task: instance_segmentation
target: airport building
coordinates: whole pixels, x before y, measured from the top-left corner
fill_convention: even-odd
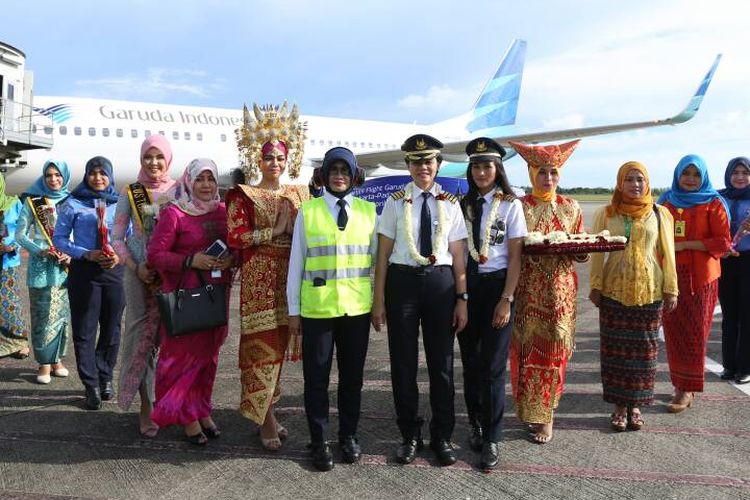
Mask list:
[[[26,162],[22,158],[22,152],[35,149],[51,148],[53,143],[51,118],[35,112],[33,106],[33,73],[25,69],[25,55],[21,50],[0,41],[0,172],[6,172],[9,168],[24,167]],[[50,134],[44,134],[45,129],[49,130]]]

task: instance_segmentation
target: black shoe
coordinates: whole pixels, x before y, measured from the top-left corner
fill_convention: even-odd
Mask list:
[[[404,464],[409,464],[415,460],[417,452],[423,448],[423,442],[421,438],[405,438],[397,450],[396,457],[397,462]]]
[[[102,400],[99,388],[93,387],[86,387],[85,392],[85,396],[84,407],[88,410],[99,410],[102,405]]]
[[[108,401],[114,399],[115,393],[113,386],[111,381],[107,381],[100,384],[100,392],[102,401]]]
[[[721,380],[734,380],[735,378],[735,373],[724,369],[720,375]]]
[[[355,436],[348,436],[346,437],[340,438],[339,443],[342,454],[343,461],[352,464],[358,462],[361,456],[361,448]]]
[[[206,427],[201,424],[200,423],[203,434],[210,439],[216,439],[221,436],[221,432],[219,428],[215,424],[210,427]]]
[[[443,439],[439,439],[437,440],[431,440],[430,446],[437,458],[439,463],[444,466],[448,466],[453,464],[457,461],[455,452],[449,440]]]
[[[208,442],[207,436],[201,431],[197,434],[193,435],[185,435],[185,440],[191,444],[197,446],[206,446]]]
[[[750,383],[750,374],[738,374],[735,380],[736,385],[737,384],[743,384]]]
[[[472,433],[469,439],[469,443],[470,447],[473,451],[478,453],[482,451],[483,443],[483,432],[481,427],[477,426],[472,426]]]
[[[334,465],[333,460],[333,456],[328,443],[324,441],[321,443],[315,443],[311,445],[311,457],[313,465],[318,471],[329,471],[333,469]]]
[[[484,442],[481,452],[480,467],[483,469],[491,469],[496,467],[499,461],[499,455],[498,444],[495,442]]]

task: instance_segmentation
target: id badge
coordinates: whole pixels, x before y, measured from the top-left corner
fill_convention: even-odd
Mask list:
[[[684,221],[675,221],[674,233],[675,237],[685,237],[686,235],[686,222]]]

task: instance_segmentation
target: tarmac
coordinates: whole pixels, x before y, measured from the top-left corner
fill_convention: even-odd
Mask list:
[[[579,265],[579,308],[576,349],[569,364],[564,393],[556,414],[554,439],[544,446],[531,443],[524,425],[516,419],[508,380],[505,428],[500,467],[488,473],[477,468],[478,456],[468,448],[469,433],[463,396],[461,365],[456,342],[456,428],[453,438],[460,461],[451,467],[440,467],[427,447],[410,466],[396,465],[393,454],[400,441],[393,410],[386,334],[372,331],[366,368],[359,438],[365,456],[358,465],[341,464],[337,446],[333,446],[337,463],[333,471],[324,474],[311,468],[306,447],[308,436],[302,398],[303,384],[301,363],[287,363],[282,374],[283,395],[276,415],[291,433],[280,452],[265,451],[260,445],[253,424],[238,413],[240,387],[237,356],[239,338],[237,293],[233,293],[229,337],[222,350],[214,392],[214,418],[224,434],[200,449],[185,442],[181,427],[162,428],[155,439],[143,439],[138,432],[138,400],[126,413],[110,402],[97,412],[83,410],[83,390],[76,374],[72,344],[66,362],[72,375],[45,386],[35,384],[36,366],[33,360],[0,359],[0,497],[24,499],[83,498],[252,498],[283,498],[526,499],[574,498],[579,499],[750,499],[750,426],[745,412],[750,411],[750,395],[707,370],[705,390],[687,411],[673,416],[666,410],[672,391],[663,343],[660,354],[654,405],[643,408],[646,425],[640,432],[615,433],[608,424],[612,407],[602,400],[599,370],[598,311],[588,302],[588,265]],[[721,362],[720,315],[715,316],[707,356]],[[423,356],[420,363],[420,408],[429,420],[427,376]],[[330,389],[332,439],[337,435],[335,362]],[[585,219],[590,220],[595,204],[583,204]]]

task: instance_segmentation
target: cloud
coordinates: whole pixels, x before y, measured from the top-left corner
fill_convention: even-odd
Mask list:
[[[585,123],[585,116],[580,113],[572,113],[567,115],[543,120],[543,128],[552,130],[559,129],[582,128]]]
[[[147,100],[163,100],[181,94],[191,97],[209,98],[223,88],[225,83],[224,79],[210,78],[207,72],[199,70],[164,68],[149,68],[144,75],[130,74],[121,76],[105,77],[95,79],[79,80],[75,82],[76,86],[85,90],[88,96],[116,99]]]
[[[427,108],[435,106],[444,106],[448,104],[453,104],[458,100],[463,98],[462,93],[454,89],[447,85],[432,85],[424,95],[412,94],[397,100],[397,106],[401,108]]]

